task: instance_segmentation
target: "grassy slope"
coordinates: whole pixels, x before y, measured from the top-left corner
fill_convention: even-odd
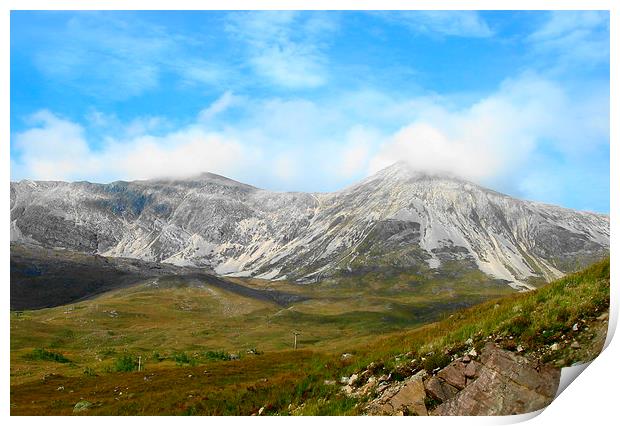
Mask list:
[[[351,296],[357,289],[352,285],[319,301],[305,302],[302,308],[294,307],[291,316],[281,323],[277,316],[265,330],[265,317],[273,318],[282,309],[260,302],[226,295],[224,304],[204,289],[173,288],[151,292],[136,288],[107,295],[79,305],[68,315],[60,308],[26,313],[11,319],[11,414],[69,414],[76,402],[83,398],[94,404],[88,414],[250,414],[265,406],[267,413],[288,414],[290,409],[302,405],[297,414],[357,414],[356,401],[340,396],[337,386],[324,384],[324,380],[334,379],[360,369],[372,361],[384,361],[387,370],[399,370],[395,355],[412,351],[433,360],[428,354],[456,351],[469,336],[480,345],[487,336],[505,336],[510,345],[522,344],[530,355],[543,357],[549,362],[554,357],[575,361],[579,356],[568,348],[549,354],[540,355],[536,350],[571,333],[571,326],[578,320],[592,318],[609,305],[609,260],[529,293],[512,295],[463,310],[442,321],[408,331],[389,334],[379,339],[364,336],[362,329],[378,322],[371,318],[360,322],[352,312],[371,312],[370,307],[386,304],[385,293],[392,291],[376,282],[378,298],[367,302]],[[121,352],[126,350],[133,354],[144,353],[147,362],[145,372],[114,373],[106,372]],[[244,355],[239,361],[209,361],[199,355],[205,349],[242,349],[244,345],[257,346],[266,352],[261,355]],[[176,366],[172,360],[157,362],[146,356],[151,352],[192,348],[197,353],[196,366]],[[308,327],[319,339],[306,345],[313,350],[278,350],[286,346],[291,325]],[[73,362],[67,363],[28,359],[28,354],[36,347],[54,348]],[[207,317],[217,318],[225,309],[235,309],[235,315],[228,315],[229,324],[206,324]],[[114,318],[103,312],[112,301],[119,315]],[[354,353],[352,361],[342,361],[339,356],[342,351]],[[337,321],[324,321],[325,312],[336,312]],[[195,304],[190,310],[178,310],[184,303]],[[51,373],[60,374],[43,380],[43,375]],[[437,286],[426,290],[430,294],[437,293]],[[172,299],[176,304],[155,304]],[[206,327],[186,327],[193,322]],[[88,375],[82,374],[84,368],[92,368]],[[348,297],[352,305],[341,306]],[[386,325],[381,331],[389,333],[390,327]],[[271,284],[252,282],[258,287]],[[257,323],[248,322],[253,315]]]
[[[485,281],[483,276],[466,275],[457,281],[423,280],[416,276],[403,274],[384,281],[371,276],[341,281],[341,285],[329,283],[302,286],[283,282],[275,283],[257,280],[238,280],[243,285],[263,291],[277,289],[311,298],[284,309],[269,301],[250,298],[215,287],[168,278],[154,279],[134,287],[113,291],[92,299],[70,305],[33,311],[13,312],[11,318],[11,383],[22,383],[52,372],[67,375],[80,375],[85,367],[101,373],[110,368],[117,358],[126,353],[150,360],[156,352],[158,357],[170,358],[162,362],[175,365],[172,358],[175,353],[184,352],[193,357],[210,350],[223,350],[234,353],[257,347],[261,351],[285,350],[291,347],[293,330],[300,330],[299,347],[324,351],[336,351],[374,339],[376,335],[418,326],[437,319],[443,314],[500,295],[514,292],[506,286]],[[62,366],[25,360],[25,356],[38,347],[50,349],[61,353],[74,362]]]
[[[482,342],[489,336],[500,337],[513,341],[515,346],[521,344],[528,350],[533,350],[560,340],[561,336],[570,334],[573,325],[582,319],[594,317],[609,307],[609,258],[591,266],[580,272],[569,275],[534,291],[514,295],[489,301],[461,311],[442,321],[430,324],[411,331],[387,336],[373,344],[368,351],[364,351],[365,359],[358,361],[359,366],[366,362],[368,354],[371,358],[380,358],[413,350],[421,354],[436,352],[457,348],[470,337],[476,342]]]

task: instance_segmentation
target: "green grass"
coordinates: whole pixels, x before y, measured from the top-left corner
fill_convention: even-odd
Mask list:
[[[471,338],[479,350],[489,336],[505,338],[514,348],[520,343],[530,351],[558,340],[564,335],[570,333],[572,325],[583,319],[592,319],[608,308],[610,291],[609,258],[581,271],[551,283],[537,290],[490,301],[458,312],[441,321],[407,332],[387,336],[365,346],[347,351],[355,354],[354,361],[347,366],[343,366],[335,377],[362,370],[371,362],[380,363],[397,375],[400,362],[395,361],[395,357],[409,352],[418,358],[425,357],[419,366],[431,371],[435,368],[446,366],[450,359],[449,355],[463,349],[465,340]],[[555,357],[571,357],[566,352],[556,351]],[[345,410],[342,414],[354,414],[353,410]],[[572,361],[587,361],[572,358]],[[552,361],[550,357],[542,361]]]
[[[343,278],[340,284],[331,281],[303,286],[289,283],[247,279],[238,281],[247,286],[259,289],[277,289],[309,297],[309,300],[284,308],[273,303],[244,297],[218,288],[190,285],[170,277],[158,289],[152,286],[151,281],[130,288],[108,292],[94,299],[73,304],[70,309],[59,307],[11,314],[11,383],[21,383],[51,372],[48,365],[32,363],[23,365],[22,357],[36,348],[43,347],[63,353],[81,368],[71,365],[53,370],[57,373],[70,376],[79,376],[86,366],[98,371],[115,369],[115,363],[120,354],[130,353],[142,357],[145,366],[177,364],[175,354],[186,353],[189,359],[196,359],[198,363],[224,358],[224,354],[236,353],[245,356],[248,350],[258,347],[264,352],[292,349],[292,331],[301,330],[297,347],[332,352],[373,340],[375,336],[417,327],[440,318],[446,312],[451,312],[501,295],[515,293],[508,286],[495,283],[475,274],[453,282],[443,278],[401,273],[386,280],[375,274]]]
[[[411,351],[421,354],[434,354],[455,351],[463,347],[463,342],[470,338],[478,345],[489,336],[503,337],[531,349],[559,339],[564,333],[569,333],[573,324],[584,318],[592,318],[609,307],[609,258],[580,272],[565,277],[536,290],[489,301],[451,315],[442,321],[427,325],[411,331],[387,336],[368,345],[366,349],[360,350],[360,356],[353,368],[358,368],[376,359],[385,359],[389,361],[395,355]]]
[[[266,414],[314,414],[321,415],[360,414],[360,401],[344,397],[337,386],[324,383],[361,370],[372,362],[383,366],[381,371],[406,376],[403,366],[415,357],[423,368],[432,369],[445,365],[450,354],[461,350],[469,337],[479,349],[490,335],[525,346],[526,352],[550,343],[570,332],[573,324],[583,319],[593,318],[609,307],[609,259],[528,293],[510,294],[464,309],[423,313],[422,318],[441,318],[436,322],[421,326],[415,311],[427,299],[432,307],[449,302],[448,294],[454,294],[457,300],[467,288],[466,284],[417,282],[419,292],[394,290],[398,286],[410,286],[406,281],[371,282],[370,287],[380,289],[378,296],[364,292],[353,282],[339,292],[328,283],[302,289],[315,295],[314,299],[287,309],[219,292],[215,294],[197,288],[170,288],[146,293],[140,288],[129,289],[78,304],[72,314],[66,314],[61,307],[11,316],[11,392],[12,414],[69,414],[80,397],[94,402],[88,414],[144,414],[231,415],[256,413],[263,406]],[[62,338],[62,353],[73,361],[65,364],[22,356]],[[302,330],[300,350],[290,350],[293,328]],[[174,305],[191,299],[195,311],[178,311]],[[134,371],[138,354],[145,360],[145,372]],[[247,355],[246,350],[260,345],[261,355]],[[278,284],[254,281],[250,285],[263,288]],[[241,353],[241,359],[232,361],[225,357],[230,353]],[[114,319],[104,312],[112,309],[119,313]],[[341,360],[342,352],[354,354],[351,359]],[[40,378],[51,373],[58,375],[42,382]],[[99,375],[83,374],[87,367]],[[56,391],[62,385],[73,393]],[[124,368],[113,369],[120,359]],[[123,396],[114,391],[123,387]],[[349,302],[340,306],[347,297]]]

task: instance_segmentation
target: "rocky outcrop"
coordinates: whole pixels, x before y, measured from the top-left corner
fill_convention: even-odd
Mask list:
[[[350,382],[342,389],[348,394],[356,397],[374,395],[373,399],[366,405],[366,413],[372,415],[509,415],[526,413],[542,409],[552,402],[559,384],[560,370],[552,366],[538,363],[518,354],[502,349],[493,343],[486,343],[479,357],[472,350],[467,355],[457,358],[445,367],[430,376],[425,370],[421,370],[401,382],[390,383],[386,376],[380,377],[378,381],[372,377],[358,389]]]
[[[460,390],[435,376],[433,376],[424,382],[425,390],[429,397],[436,401],[441,402],[446,401],[454,397]]]
[[[437,407],[431,414],[436,415],[509,415],[526,413],[542,409],[552,402],[559,384],[560,370],[551,366],[536,364],[524,357],[508,351],[503,350],[492,344],[487,344],[482,352],[480,359],[480,364],[472,362],[466,367],[460,368],[450,366],[440,372],[437,377],[447,383],[468,383],[453,397],[448,399]],[[440,374],[447,370],[451,374]],[[475,367],[467,371],[470,365]]]
[[[437,378],[443,382],[448,384],[459,390],[464,389],[467,383],[465,375],[466,364],[463,361],[459,360],[450,364],[446,367],[437,373]]]
[[[426,374],[423,370],[415,375],[410,377],[403,382],[393,386],[383,392],[381,396],[370,403],[367,408],[369,414],[374,415],[413,415],[424,416],[428,415],[425,403],[426,394],[423,380]]]

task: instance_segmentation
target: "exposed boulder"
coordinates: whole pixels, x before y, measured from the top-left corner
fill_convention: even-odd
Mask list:
[[[364,395],[366,395],[370,393],[377,385],[377,381],[375,377],[371,376],[367,381],[365,385],[362,386],[359,390],[359,394]]]
[[[458,389],[435,376],[433,376],[424,382],[425,389],[428,396],[437,401],[441,403],[450,399],[454,397],[459,391]]]
[[[78,402],[77,402],[74,407],[73,409],[73,413],[78,413],[86,411],[90,409],[92,405],[92,403],[86,400],[82,400]]]
[[[358,378],[358,374],[352,374],[349,379],[348,381],[348,385],[351,386],[352,386],[357,383]]]
[[[472,380],[478,377],[479,369],[480,371],[481,364],[475,361],[473,361],[468,364],[467,365],[464,370],[463,373],[466,379],[471,380]]]
[[[461,390],[466,387],[466,382],[465,371],[467,364],[466,364],[459,360],[458,360],[451,363],[446,367],[437,373],[437,377],[441,379],[445,382],[458,389]]]
[[[378,398],[369,403],[367,407],[367,412],[372,415],[396,415],[403,414],[424,416],[428,415],[425,403],[426,394],[423,380],[425,376],[425,372],[420,372],[401,383],[397,384],[389,388]]]
[[[537,349],[520,345],[509,336],[504,340],[500,336],[490,335],[483,339],[488,343],[481,349],[477,345],[479,356],[474,349],[464,345],[451,353],[452,362],[443,368],[439,367],[431,371],[423,370],[414,375],[406,374],[404,381],[398,366],[395,370],[396,374],[371,376],[368,380],[358,381],[360,388],[352,389],[350,395],[360,397],[372,394],[377,397],[365,407],[365,413],[375,415],[391,415],[424,414],[424,410],[419,409],[417,403],[423,400],[427,412],[432,415],[505,415],[522,414],[542,409],[552,402],[559,386],[560,368],[567,360],[560,358],[550,365],[541,362],[550,352],[571,349],[572,353],[584,351],[585,359],[592,359],[601,352],[606,337],[608,313],[604,312],[598,319],[581,320],[577,331],[562,337],[562,341]],[[358,373],[361,378],[374,369],[374,362],[363,372]],[[512,351],[501,348],[508,342],[513,342]],[[419,392],[421,383],[423,387],[424,395]]]
[[[441,404],[433,411],[432,415],[507,415],[528,413],[546,407],[553,399],[559,384],[560,373],[558,369],[545,365],[538,365],[519,355],[503,350],[492,344],[487,344],[481,354],[481,364],[477,373],[478,377],[461,391],[453,398]],[[448,377],[454,379],[455,375],[454,370]]]

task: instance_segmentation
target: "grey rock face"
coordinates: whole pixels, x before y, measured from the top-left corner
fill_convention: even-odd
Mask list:
[[[591,262],[609,251],[609,217],[519,200],[455,178],[420,174],[401,164],[396,164],[344,190],[326,194],[269,192],[216,175],[204,174],[192,179],[135,181],[106,184],[20,181],[11,183],[11,239],[109,256],[130,257],[185,266],[208,267],[220,274],[313,281],[340,274],[354,274],[379,268],[426,270],[439,269],[447,262],[458,262],[465,267],[479,269],[491,277],[505,280],[519,289],[529,277],[553,279],[578,266],[578,262]]]

